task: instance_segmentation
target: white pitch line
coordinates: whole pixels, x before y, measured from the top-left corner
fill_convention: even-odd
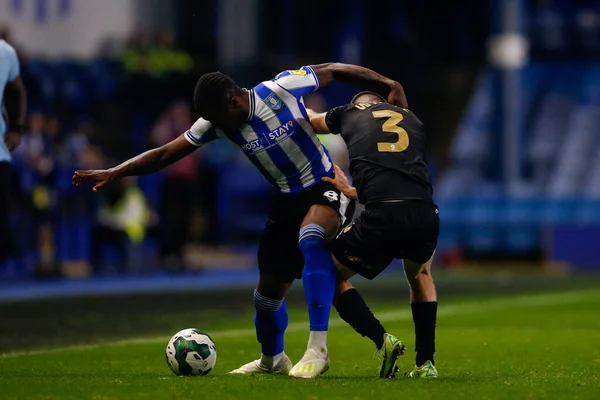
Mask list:
[[[600,290],[582,290],[548,294],[529,295],[478,302],[471,301],[445,306],[441,305],[438,312],[439,316],[444,317],[503,310],[508,307],[519,308],[541,307],[577,303],[593,298],[600,298]],[[128,339],[96,344],[68,346],[50,349],[14,352],[0,354],[0,359],[27,356],[43,355],[69,351],[91,350],[103,347],[115,347],[136,344],[168,343],[169,337],[161,336],[135,339]],[[383,322],[398,322],[412,319],[412,314],[410,310],[401,310],[377,313],[376,317]],[[255,336],[255,328],[248,328],[210,332],[211,337],[217,339],[229,337]],[[308,330],[308,320],[289,324],[286,332],[299,332]],[[347,325],[342,319],[336,318],[330,321],[330,327],[338,327]]]

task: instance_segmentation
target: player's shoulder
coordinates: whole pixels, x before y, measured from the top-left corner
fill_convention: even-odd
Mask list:
[[[376,103],[372,105],[369,109],[373,111],[387,111],[395,113],[400,114],[406,119],[414,120],[420,122],[418,118],[410,109],[406,108],[399,107],[386,102],[379,102],[381,103]]]
[[[341,117],[353,112],[360,111],[359,109],[355,107],[355,104],[347,104],[339,106],[333,108],[328,111],[328,114],[339,116]]]
[[[276,81],[289,76],[296,77],[304,77],[308,75],[315,74],[313,69],[310,66],[306,65],[308,66],[303,66],[298,69],[295,69],[285,70],[277,74],[272,80],[272,81]]]
[[[267,80],[269,81],[264,81],[253,87],[250,98],[251,117],[257,117],[261,120],[270,117],[274,113],[278,113],[286,107],[286,104],[283,99],[292,95],[285,88],[279,85],[274,80]]]
[[[380,102],[376,103],[372,103],[371,108],[374,110],[388,110],[406,114],[410,113],[409,109],[399,107],[386,102]]]
[[[311,66],[305,66],[294,70],[285,70],[276,75],[270,82],[289,92],[296,97],[300,97],[319,88],[319,78]]]
[[[351,115],[361,116],[363,115],[368,116],[372,116],[372,112],[382,110],[398,111],[405,110],[384,102],[379,102],[377,103],[353,103],[338,107],[335,109],[337,113]]]

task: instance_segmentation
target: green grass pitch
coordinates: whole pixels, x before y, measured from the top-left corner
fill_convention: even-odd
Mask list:
[[[121,399],[345,399],[420,399],[600,399],[600,289],[575,290],[463,297],[454,297],[441,303],[439,311],[436,362],[441,376],[438,380],[412,380],[402,377],[384,380],[377,378],[378,364],[373,357],[374,346],[342,323],[333,312],[329,341],[332,368],[317,380],[294,380],[286,376],[229,376],[227,372],[255,358],[259,350],[252,328],[252,313],[246,308],[238,311],[235,318],[205,318],[204,322],[192,320],[188,314],[169,322],[173,326],[156,337],[149,337],[142,332],[124,340],[77,345],[71,340],[65,346],[39,351],[5,352],[0,358],[0,398],[5,400],[38,399],[91,399],[98,400]],[[218,348],[218,362],[207,377],[178,377],[172,374],[165,362],[165,346],[170,336],[178,330],[194,326],[210,333]],[[409,371],[414,363],[414,342],[410,309],[405,302],[391,304],[375,300],[373,308],[388,330],[404,340],[410,350],[399,362],[400,370]],[[308,337],[305,310],[296,304],[290,311],[291,326],[286,337],[286,351],[294,362],[301,357]]]

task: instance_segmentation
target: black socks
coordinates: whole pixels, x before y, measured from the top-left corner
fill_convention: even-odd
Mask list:
[[[417,354],[416,359],[416,365],[421,366],[428,360],[434,363],[435,341],[435,334],[437,314],[437,309],[438,303],[437,302],[424,302],[412,303],[411,305],[415,330],[416,350]]]
[[[385,330],[378,319],[374,316],[357,290],[353,288],[342,293],[337,299],[336,308],[340,317],[351,326],[356,331],[363,336],[366,336],[373,341],[379,350],[383,345]]]

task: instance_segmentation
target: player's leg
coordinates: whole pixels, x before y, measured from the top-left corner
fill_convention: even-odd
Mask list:
[[[0,162],[0,239],[0,270],[3,266],[3,263],[11,253],[12,247],[11,243],[12,237],[9,220],[9,211],[11,188],[10,180],[11,176],[11,170],[9,162]],[[0,117],[2,117],[1,112]]]
[[[323,205],[312,205],[303,222],[299,234],[299,246],[304,259],[304,267],[302,276],[310,323],[310,335],[306,353],[300,361],[290,372],[291,377],[313,378],[325,372],[329,366],[329,361],[327,347],[327,334],[329,319],[335,291],[336,279],[336,270],[328,248],[328,241],[339,231],[340,219],[338,212],[334,209]]]
[[[385,329],[381,323],[374,315],[358,291],[348,280],[351,277],[357,273],[342,265],[335,257],[334,259],[338,273],[338,280],[335,297],[334,305],[341,319],[350,325],[353,329],[364,337],[367,337],[375,344],[377,351],[383,347],[386,333]]]
[[[342,265],[338,260],[334,258],[338,272],[338,280],[336,296],[336,307],[341,318],[351,326],[356,331],[364,337],[371,339],[377,348],[377,352],[381,362],[380,377],[385,378],[393,377],[397,369],[396,364],[399,357],[404,354],[406,347],[397,337],[387,332],[381,323],[373,314],[358,291],[346,280],[357,273],[352,270]]]
[[[403,253],[405,275],[410,287],[410,300],[415,330],[416,356],[416,367],[408,376],[415,377],[438,377],[434,359],[437,312],[438,305],[436,289],[431,274],[431,268],[439,234],[439,212],[437,207],[434,203],[416,202],[406,204],[405,217],[407,224],[403,229],[406,233],[403,238],[406,244]]]
[[[269,371],[284,373],[288,373],[293,364],[284,352],[284,336],[288,323],[288,316],[285,301],[285,296],[293,281],[270,272],[261,272],[258,285],[254,293],[255,315],[255,323],[257,339],[261,345],[261,356],[260,365]]]
[[[288,373],[293,364],[284,352],[284,335],[288,322],[288,318],[285,300],[285,296],[294,279],[301,277],[303,260],[297,244],[297,230],[303,215],[295,216],[290,206],[278,200],[272,210],[258,250],[258,262],[260,273],[260,280],[254,293],[255,315],[255,323],[257,339],[261,345],[261,358],[245,365],[231,372],[243,374],[264,373]]]
[[[349,324],[359,333],[370,338],[375,344],[381,356],[382,362],[380,372],[380,377],[389,377],[393,376],[397,359],[404,353],[405,345],[393,335],[388,334],[380,322],[372,313],[356,289],[346,280],[357,273],[368,279],[373,279],[389,265],[393,258],[390,254],[385,224],[381,221],[377,211],[368,211],[361,214],[354,223],[346,228],[330,245],[331,250],[339,276],[338,291],[336,302],[336,307],[341,318]]]
[[[367,337],[373,342],[378,350],[382,348],[386,331],[379,321],[374,316],[357,290],[347,280],[358,273],[371,279],[378,275],[374,269],[368,270],[364,268],[364,261],[365,257],[369,258],[369,251],[364,251],[367,247],[372,247],[376,255],[379,251],[378,247],[381,242],[380,237],[373,237],[372,230],[368,228],[372,223],[372,217],[370,212],[362,212],[360,216],[351,224],[345,227],[343,231],[330,243],[330,249],[336,268],[338,276],[338,282],[335,305],[340,317],[362,336]],[[391,257],[384,260],[376,260],[377,264],[387,265],[391,261]]]
[[[256,337],[261,346],[261,357],[230,372],[240,374],[271,373],[280,373],[287,374],[292,367],[292,362],[284,351],[284,336],[288,323],[288,316],[285,301],[285,296],[292,282],[274,273],[262,270],[260,275],[259,282],[254,292],[255,318]]]
[[[425,263],[421,264],[408,260],[404,260],[404,268],[407,280],[410,286],[410,298],[415,330],[416,356],[416,368],[408,375],[411,377],[437,377],[438,375],[435,365],[434,357],[435,349],[435,337],[437,314],[437,296],[436,289],[431,274],[432,255],[430,259]]]

